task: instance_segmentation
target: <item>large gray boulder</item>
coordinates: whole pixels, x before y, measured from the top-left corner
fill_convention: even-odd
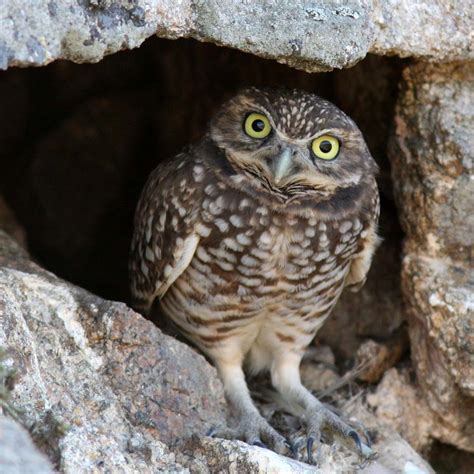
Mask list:
[[[97,62],[105,55],[121,50],[138,47],[145,39],[153,35],[169,38],[190,37],[232,47],[312,72],[348,67],[363,59],[370,52],[385,55],[413,56],[438,61],[474,59],[471,2],[417,0],[412,2],[351,0],[343,3],[333,0],[329,2],[290,2],[283,0],[267,2],[221,1],[121,0],[38,0],[29,3],[25,0],[0,0],[0,70],[13,66],[40,66],[58,59],[67,59],[77,62]]]
[[[163,334],[151,323],[122,304],[106,301],[56,278],[30,261],[27,253],[0,231],[0,344],[10,356],[7,362],[17,370],[19,376],[11,400],[22,409],[25,426],[29,426],[37,442],[61,470],[68,472],[83,472],[95,469],[151,472],[158,469],[174,469],[174,456],[166,445],[196,433],[203,435],[211,426],[225,421],[223,392],[215,371],[203,357],[187,346]]]

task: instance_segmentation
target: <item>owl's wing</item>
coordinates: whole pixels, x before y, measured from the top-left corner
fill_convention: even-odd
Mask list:
[[[361,244],[358,252],[352,258],[351,264],[348,275],[345,282],[345,286],[351,291],[356,292],[361,289],[365,283],[375,251],[380,244],[381,240],[377,233],[377,229],[380,212],[380,199],[375,179],[371,181],[370,206],[371,211],[369,215],[369,219],[363,226],[363,231],[361,235]]]
[[[377,235],[375,228],[375,224],[372,224],[367,230],[367,234],[365,238],[363,238],[361,250],[352,257],[351,265],[345,283],[345,287],[354,292],[359,291],[366,282],[367,274],[370,268],[373,256],[379,244],[380,239]]]
[[[196,173],[203,173],[203,166],[197,165],[188,154],[180,154],[172,161],[155,169],[146,183],[136,210],[130,262],[132,305],[138,310],[148,312],[155,298],[161,298],[169,288],[190,264],[199,242],[199,216],[201,197],[201,188],[196,181]]]

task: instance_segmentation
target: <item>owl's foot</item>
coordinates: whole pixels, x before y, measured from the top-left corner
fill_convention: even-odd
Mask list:
[[[213,429],[208,434],[209,436],[232,440],[236,439],[244,441],[250,445],[271,449],[280,454],[287,455],[294,455],[294,447],[268,423],[264,418],[259,415],[241,417],[237,426],[234,428]]]
[[[359,425],[358,428],[364,435],[364,442],[361,437],[354,427],[344,421],[335,413],[321,404],[307,411],[304,416],[307,426],[307,454],[309,463],[314,463],[313,450],[318,449],[322,435],[331,439],[336,438],[349,448],[357,450],[363,457],[369,457],[372,453],[370,446],[370,439],[365,429]]]

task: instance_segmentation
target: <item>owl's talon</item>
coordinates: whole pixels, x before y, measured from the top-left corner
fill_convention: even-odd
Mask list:
[[[354,441],[358,449],[362,454],[362,451],[363,453],[362,444],[360,437],[356,431],[352,430],[349,434],[349,435]]]
[[[235,428],[226,428],[214,431],[213,436],[215,437],[232,440],[235,439],[241,440],[250,445],[254,445],[263,448],[272,450],[283,455],[286,453],[286,439],[281,435],[262,417],[257,417],[253,415],[251,416],[242,418],[239,423]]]
[[[206,436],[211,437],[215,437],[216,431],[217,431],[216,427],[212,427],[206,432]]]
[[[292,441],[287,440],[285,444],[288,449],[289,454],[291,458],[296,459],[298,454],[298,449],[295,443],[291,442]]]
[[[314,438],[313,436],[309,436],[307,440],[307,447],[306,445],[308,463],[310,464],[314,464],[313,452]]]
[[[308,437],[307,445],[308,455],[308,459],[312,460],[311,451],[314,442],[318,440],[317,434],[322,432],[325,435],[329,435],[330,440],[334,436],[341,438],[345,445],[350,448],[355,450],[364,457],[369,457],[372,453],[370,446],[370,439],[366,434],[366,430],[359,427],[359,431],[363,433],[367,437],[368,445],[363,441],[357,429],[350,425],[354,423],[346,422],[330,409],[322,405],[319,405],[314,408],[308,410],[305,418],[307,423]]]
[[[362,456],[367,457],[371,456],[373,452],[371,448],[372,444],[371,436],[365,426],[360,422],[351,420],[346,423],[352,430],[348,432],[348,436],[353,440],[357,447],[359,452]]]
[[[369,432],[365,426],[360,422],[355,422],[351,420],[349,423],[354,429],[355,430],[363,434],[363,436],[365,439],[365,443],[370,449],[372,445],[372,441],[371,436]]]

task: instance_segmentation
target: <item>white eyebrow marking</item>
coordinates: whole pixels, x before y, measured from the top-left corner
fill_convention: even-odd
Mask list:
[[[287,142],[302,146],[307,144],[309,141],[313,140],[318,137],[326,134],[330,134],[336,136],[340,136],[341,132],[345,132],[343,129],[329,128],[318,131],[315,134],[305,138],[292,138],[288,137],[285,133],[281,132],[279,129],[275,128],[275,131],[279,137],[287,141]]]
[[[277,127],[270,112],[262,105],[258,104],[253,104],[251,100],[245,104],[252,111],[263,114],[267,117],[271,124],[272,128],[280,138],[284,138],[287,142],[302,146],[307,144],[308,142],[328,133],[337,136],[343,133],[347,133],[347,130],[339,128],[327,128],[317,131],[312,135],[297,139],[289,137]],[[324,105],[325,102],[332,105],[326,101],[322,100],[323,106],[320,110],[320,115],[323,117],[315,117],[315,121],[321,123],[324,116],[328,114],[328,109]],[[308,109],[304,105],[304,99],[299,107],[307,115],[316,107],[312,104]],[[350,125],[350,121],[347,116],[343,115],[342,116],[343,121],[349,125]],[[296,102],[292,99],[288,99],[287,101],[290,106],[293,106]],[[276,101],[273,105],[279,105],[282,101],[281,99]],[[298,108],[293,107],[294,110],[293,115],[298,111]],[[283,122],[284,115],[279,119]]]

